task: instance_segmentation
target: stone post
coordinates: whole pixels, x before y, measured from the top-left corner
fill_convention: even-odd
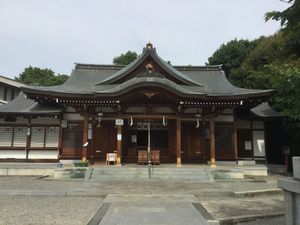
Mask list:
[[[293,172],[294,178],[282,178],[278,180],[278,187],[282,188],[284,190],[285,212],[286,221],[286,225],[296,225],[300,224],[300,157],[293,157]]]

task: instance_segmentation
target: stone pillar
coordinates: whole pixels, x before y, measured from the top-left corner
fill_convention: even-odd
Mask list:
[[[295,225],[300,224],[300,157],[293,157],[293,164],[294,178],[282,178],[278,180],[278,187],[282,188],[284,190],[285,212],[286,221],[286,225]]]
[[[210,165],[211,167],[215,167],[216,166],[215,157],[215,136],[214,121],[214,117],[212,114],[210,117]]]
[[[83,140],[82,157],[82,161],[85,162],[87,161],[87,153],[88,143],[87,145],[88,141],[88,126],[89,118],[89,114],[88,112],[84,112],[83,115],[84,115],[83,128]]]
[[[120,166],[121,166],[121,162],[122,146],[122,126],[119,126],[118,124],[117,129],[117,165]]]
[[[181,167],[182,166],[181,161],[181,123],[180,119],[176,119],[176,165],[177,167]]]

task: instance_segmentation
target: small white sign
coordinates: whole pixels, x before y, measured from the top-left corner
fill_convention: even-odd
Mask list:
[[[120,141],[122,140],[122,135],[121,134],[117,134],[117,140]]]
[[[67,128],[68,122],[67,124],[67,120],[61,120],[61,127],[63,128]]]
[[[116,161],[116,153],[107,153],[107,160],[110,161],[114,161],[112,162]]]
[[[252,150],[251,141],[245,141],[245,150]]]
[[[137,136],[136,135],[132,135],[131,137],[131,141],[132,143],[136,143],[137,141]]]
[[[121,126],[124,124],[124,120],[122,119],[116,119],[115,122],[116,125]]]
[[[84,143],[83,147],[87,147],[88,146],[88,142]]]
[[[92,139],[92,124],[89,124],[88,127],[88,139]]]

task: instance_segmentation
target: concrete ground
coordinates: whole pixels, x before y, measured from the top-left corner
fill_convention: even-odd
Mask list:
[[[206,224],[204,219],[217,220],[226,224],[245,224],[284,225],[283,217],[275,217],[283,214],[283,197],[281,193],[271,191],[277,187],[277,176],[271,176],[262,178],[253,178],[242,181],[238,181],[206,183],[182,181],[157,181],[151,180],[143,181],[139,180],[121,181],[104,181],[96,182],[77,180],[66,181],[62,180],[38,179],[38,177],[0,177],[0,224],[8,225],[13,224],[28,225],[47,224],[87,224],[90,218],[97,212],[101,212],[101,207],[106,204],[106,208],[102,212],[101,221],[96,224],[118,224],[122,225],[129,224],[157,224],[183,225]],[[247,197],[243,195],[236,195],[235,192],[246,192],[254,190],[259,192],[251,197]],[[255,223],[250,221],[245,223],[241,222],[250,219],[260,219]],[[274,216],[268,219],[259,217]]]

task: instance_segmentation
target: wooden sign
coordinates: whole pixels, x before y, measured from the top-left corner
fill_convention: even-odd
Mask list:
[[[116,125],[121,126],[124,124],[124,120],[122,119],[116,119],[115,122]]]

